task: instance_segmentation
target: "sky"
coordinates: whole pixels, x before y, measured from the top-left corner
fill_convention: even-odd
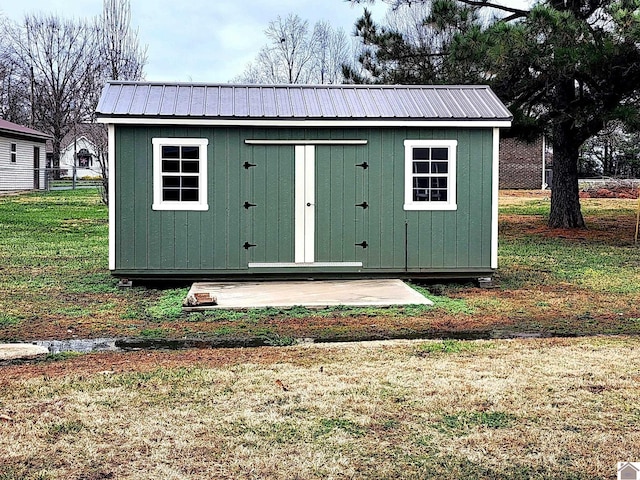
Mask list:
[[[342,27],[348,35],[352,34],[355,22],[362,14],[364,6],[359,5],[353,6],[343,0],[184,0],[180,2],[173,0],[131,0],[131,23],[134,28],[138,28],[140,45],[147,45],[148,62],[145,68],[145,79],[152,81],[185,81],[223,83],[228,82],[243,72],[247,64],[255,58],[261,46],[267,43],[264,32],[271,20],[293,13],[308,21],[311,28],[318,20],[327,20],[334,28]],[[103,0],[0,0],[0,11],[11,20],[20,21],[26,14],[42,12],[73,18],[93,17],[101,14]],[[379,1],[373,8],[374,18],[382,19],[387,8]]]

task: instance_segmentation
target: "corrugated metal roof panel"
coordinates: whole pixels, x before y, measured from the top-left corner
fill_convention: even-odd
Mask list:
[[[218,116],[222,116],[227,117],[235,115],[234,106],[233,89],[227,86],[218,87],[219,91],[219,107]]]
[[[176,102],[178,87],[177,85],[168,85],[164,87],[161,100],[159,113],[162,115],[175,115],[176,107]]]
[[[140,115],[144,114],[148,96],[150,88],[149,86],[141,86],[140,88],[136,88],[131,102],[130,109],[130,113],[134,115]]]
[[[347,118],[352,116],[347,102],[344,93],[343,89],[337,88],[335,89],[325,90],[331,99],[331,103],[335,110],[335,118]]]
[[[307,116],[314,117],[314,118],[323,117],[323,114],[321,106],[316,94],[317,89],[311,87],[307,88],[302,88],[301,91],[304,101],[305,107],[307,112]]]
[[[324,119],[427,120],[511,120],[511,114],[487,86],[432,86],[330,85],[305,86],[295,85],[228,85],[173,83],[127,82],[112,81],[105,86],[97,110],[99,116],[114,116],[198,118],[249,119],[254,118],[275,119]]]
[[[192,94],[193,89],[183,85],[178,87],[176,98],[176,105],[173,114],[180,116],[187,116],[191,114],[191,110]]]
[[[278,113],[277,104],[274,90],[270,88],[261,88],[262,101],[263,115],[265,117],[277,117]]]
[[[294,117],[293,112],[291,104],[291,100],[289,92],[283,89],[278,89],[271,87],[275,94],[277,108],[275,117]]]
[[[206,88],[205,92],[205,116],[210,116],[212,117],[219,116],[219,88]]]
[[[136,89],[134,85],[123,85],[121,89],[116,103],[114,107],[114,113],[119,114],[127,114],[130,110],[132,98],[134,94]]]
[[[332,118],[336,117],[336,112],[328,89],[317,89],[316,91],[318,106],[321,112],[319,116],[323,117]]]
[[[145,110],[145,115],[157,115],[160,111],[160,106],[162,101],[163,95],[164,87],[159,85],[150,86],[148,98]]]
[[[244,117],[249,117],[250,113],[248,99],[248,89],[233,88],[233,100],[234,98],[233,109],[234,115]]]
[[[249,117],[264,117],[264,103],[262,99],[261,91],[260,87],[249,87],[248,90],[248,99]]]
[[[205,87],[201,86],[194,86],[192,90],[191,99],[191,103],[190,114],[194,116],[200,116],[204,114],[205,110]]]

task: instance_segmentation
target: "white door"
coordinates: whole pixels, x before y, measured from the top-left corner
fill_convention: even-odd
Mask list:
[[[295,194],[294,198],[295,210],[295,263],[313,263],[315,258],[314,254],[315,250],[315,145],[295,145]]]

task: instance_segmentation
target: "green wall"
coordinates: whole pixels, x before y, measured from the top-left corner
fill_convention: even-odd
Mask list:
[[[292,262],[294,250],[294,145],[246,145],[244,139],[367,139],[367,145],[316,145],[316,262],[363,262],[363,268],[334,268],[326,271],[353,272],[410,272],[490,270],[492,166],[492,129],[360,128],[325,129],[137,126],[116,125],[115,146],[116,274],[133,276],[175,273],[195,276],[269,273],[268,269],[248,269],[248,262]],[[208,211],[153,211],[153,165],[151,140],[155,137],[189,137],[208,138]],[[404,211],[404,139],[457,139],[457,211]],[[245,200],[257,205],[248,209],[243,208]],[[246,242],[257,245],[247,250],[241,247]],[[241,165],[246,161],[257,166],[246,169]],[[363,241],[369,245],[366,249],[354,245]],[[369,164],[367,169],[355,166],[365,161]],[[369,208],[355,207],[365,200]],[[294,273],[304,273],[297,267]]]

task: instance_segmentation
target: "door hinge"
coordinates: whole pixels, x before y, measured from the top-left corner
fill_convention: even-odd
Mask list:
[[[366,201],[363,202],[355,205],[358,207],[360,207],[364,209],[367,209],[369,205],[368,204]]]
[[[358,167],[362,167],[360,168],[366,169],[368,168],[368,164],[365,160],[363,163],[357,164],[355,165]]]
[[[243,166],[245,169],[249,169],[251,167],[255,167],[256,165],[257,164],[252,164],[247,161],[245,161],[243,165]]]
[[[249,243],[250,242],[245,242],[243,246],[243,248],[247,250],[252,247],[254,247],[257,245],[253,244]]]
[[[245,201],[243,205],[245,209],[249,209],[250,207],[254,207],[258,205],[250,203],[247,201]]]
[[[357,243],[354,245],[359,246],[365,249],[368,247],[368,243],[365,241],[364,241],[360,243]]]

